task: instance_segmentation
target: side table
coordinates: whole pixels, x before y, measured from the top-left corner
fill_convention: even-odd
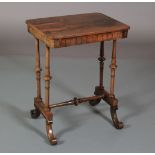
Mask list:
[[[85,14],[81,14],[64,16],[43,18],[35,19],[31,19],[26,21],[28,32],[32,34],[35,38],[36,58],[35,69],[37,85],[37,94],[34,100],[34,105],[35,109],[31,111],[31,118],[38,118],[42,114],[46,121],[47,136],[51,144],[57,144],[57,141],[55,137],[52,129],[53,119],[52,109],[58,107],[73,105],[77,106],[82,103],[86,103],[88,101],[91,106],[97,105],[102,99],[110,105],[110,110],[113,123],[116,128],[119,129],[123,128],[123,123],[118,120],[116,111],[118,108],[118,101],[114,94],[115,78],[115,71],[117,67],[116,62],[116,44],[118,39],[127,38],[128,31],[130,27],[129,26],[118,21],[103,14],[99,13],[89,13]],[[95,43],[96,42],[100,42],[100,55],[98,59],[99,61],[99,85],[95,87],[94,96],[81,98],[74,97],[73,99],[59,103],[54,104],[50,104],[50,81],[52,77],[50,73],[50,48],[58,48],[76,45],[91,43]],[[105,62],[104,53],[104,41],[109,41],[111,40],[113,41],[112,52],[111,63],[110,67],[111,71],[110,90],[108,91],[104,89],[103,82],[103,78],[104,60]],[[45,74],[44,78],[45,82],[45,101],[42,100],[41,91],[41,71],[40,58],[39,41],[41,41],[45,44],[46,48],[45,55]]]

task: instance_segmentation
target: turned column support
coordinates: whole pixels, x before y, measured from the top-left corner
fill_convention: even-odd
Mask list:
[[[111,59],[111,65],[109,66],[111,70],[111,74],[110,87],[110,95],[111,97],[115,97],[114,94],[115,80],[115,72],[117,67],[116,62],[116,40],[113,40],[112,56]]]
[[[99,70],[100,68],[99,77],[99,87],[102,88],[103,88],[103,75],[104,63],[105,59],[104,54],[104,42],[103,40],[100,44],[100,57],[98,58],[99,62]]]
[[[51,110],[50,105],[50,81],[52,78],[50,75],[50,46],[49,48],[46,44],[45,59],[45,74],[44,78],[45,82],[45,100],[44,104],[45,108],[45,113],[47,114],[45,114],[48,118],[48,122],[46,119],[46,125],[47,135],[50,142],[50,143],[54,145],[57,144],[57,141],[53,133],[52,127],[53,119],[53,115],[51,111],[49,110]]]
[[[50,75],[50,49],[47,45],[46,47],[45,60],[45,74],[44,78],[45,82],[45,107],[48,108],[49,108],[49,104],[50,90],[50,81],[52,77]]]
[[[41,74],[40,59],[40,54],[39,43],[39,39],[35,39],[35,45],[36,53],[35,68],[36,77],[37,85],[37,99],[41,99]]]
[[[99,86],[97,86],[96,85],[95,90],[94,94],[97,95],[103,95],[104,93],[103,78],[104,64],[105,59],[104,54],[104,41],[100,42],[100,55],[98,59],[99,61]]]
[[[117,67],[116,62],[116,42],[117,44],[116,40],[113,40],[112,55],[110,69],[111,67],[111,74],[110,87],[110,91],[109,96],[111,101],[111,105],[110,109],[112,120],[114,124],[115,128],[120,129],[124,128],[123,127],[123,123],[119,121],[117,115],[116,111],[118,108],[118,101],[115,97],[114,93],[115,83],[115,72]]]
[[[36,80],[37,88],[36,86],[37,92],[36,97],[34,99],[34,103],[35,109],[32,109],[30,112],[32,118],[38,118],[40,116],[40,112],[38,108],[36,107],[36,103],[38,102],[42,102],[41,93],[41,74],[40,59],[40,54],[39,43],[39,39],[35,38],[35,52],[36,50],[35,55],[35,70]]]
[[[103,95],[104,95],[104,90],[103,81],[103,77],[104,63],[105,60],[104,55],[104,41],[103,41],[101,42],[100,43],[100,55],[98,59],[99,61],[99,85],[95,87],[95,89],[94,93],[96,96]],[[96,104],[100,103],[101,99],[98,99],[90,101],[89,100],[89,104],[93,106],[98,105]]]

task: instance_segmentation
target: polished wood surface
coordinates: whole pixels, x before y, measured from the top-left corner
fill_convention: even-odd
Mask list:
[[[119,38],[123,38],[127,37],[127,31],[128,33],[129,26],[118,21],[112,18],[100,13],[88,13],[86,14],[70,15],[66,16],[52,17],[35,19],[27,20],[26,22],[28,26],[28,31],[34,35],[37,38],[41,40],[50,47],[54,47],[56,48],[82,44],[90,43],[107,40]]]
[[[53,116],[52,109],[65,106],[74,105],[76,106],[80,104],[89,102],[90,106],[95,106],[100,103],[101,100],[103,100],[110,105],[110,111],[113,123],[116,129],[123,129],[123,123],[119,121],[116,111],[118,108],[118,100],[115,96],[114,87],[115,89],[115,74],[117,66],[116,63],[116,48],[117,40],[121,38],[126,38],[129,30],[129,26],[107,16],[100,13],[86,13],[88,14],[71,15],[58,17],[54,17],[35,19],[25,21],[27,22],[28,30],[35,38],[36,57],[35,68],[36,79],[37,89],[36,97],[34,99],[34,108],[31,112],[31,118],[38,118],[41,113],[44,117],[46,122],[46,129],[48,138],[51,144],[57,144],[57,140],[54,135],[52,127],[53,121]],[[50,47],[56,48],[89,43],[93,43],[94,42],[100,42],[100,52],[98,60],[99,62],[99,84],[95,88],[94,95],[92,96],[80,98],[75,97],[71,100],[60,102],[61,103],[50,104],[50,81],[52,78],[50,71],[50,56],[51,54]],[[112,48],[112,52],[110,68],[111,72],[110,81],[110,87],[109,91],[105,90],[103,80],[104,60],[105,62],[104,49],[105,41],[109,41],[111,40],[113,41]],[[41,72],[40,51],[39,44],[42,40],[45,44],[45,74],[44,78],[45,82],[45,101],[42,100],[41,93]]]
[[[40,52],[39,45],[39,41],[37,38],[35,43],[36,49],[36,57],[35,70],[36,74],[37,88],[37,97],[40,98],[41,98],[41,74],[40,59]]]

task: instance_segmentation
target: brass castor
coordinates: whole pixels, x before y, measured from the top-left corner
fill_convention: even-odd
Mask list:
[[[40,111],[36,109],[34,109],[30,111],[31,117],[31,118],[35,119],[39,117],[40,115]]]
[[[100,103],[101,99],[96,99],[98,100],[90,100],[89,103],[91,106],[95,106]]]

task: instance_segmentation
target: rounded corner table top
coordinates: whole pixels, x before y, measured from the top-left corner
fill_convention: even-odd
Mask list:
[[[98,41],[112,40],[121,38],[125,38],[127,37],[127,33],[130,27],[127,25],[112,18],[100,13],[87,13],[85,14],[70,15],[64,16],[52,17],[33,19],[27,20],[26,23],[28,27],[28,31],[35,37],[41,40],[50,47],[56,48],[87,43],[100,42]]]

